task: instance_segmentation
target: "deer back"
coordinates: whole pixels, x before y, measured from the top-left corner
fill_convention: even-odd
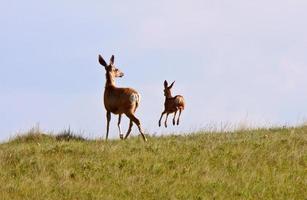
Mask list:
[[[184,100],[183,96],[179,95],[175,95],[177,96],[170,98],[166,98],[165,101],[164,106],[165,104],[165,110],[169,112],[174,112],[178,110],[179,109],[184,109]]]

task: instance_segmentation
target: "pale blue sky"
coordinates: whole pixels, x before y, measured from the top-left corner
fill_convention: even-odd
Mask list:
[[[227,0],[209,1],[205,0],[187,1],[173,0],[165,1],[159,0],[148,2],[139,0],[129,1],[62,1],[58,0],[46,1],[31,0],[25,1],[1,1],[0,12],[0,114],[0,140],[4,140],[20,131],[26,131],[38,122],[43,130],[57,131],[69,126],[74,130],[82,132],[88,137],[105,137],[105,111],[101,101],[105,82],[104,69],[97,63],[97,56],[100,52],[107,60],[114,53],[116,64],[126,75],[116,82],[118,86],[133,87],[141,93],[142,101],[137,113],[142,122],[144,129],[151,133],[165,134],[180,131],[188,131],[223,123],[239,124],[243,122],[253,125],[293,125],[304,122],[307,112],[307,21],[307,0],[263,0],[255,1],[237,0],[231,1]],[[166,79],[170,81],[176,80],[173,93],[184,95],[187,103],[186,108],[182,115],[182,124],[178,127],[158,128],[157,123],[163,107],[163,81]],[[112,115],[111,137],[118,137],[116,123],[118,118]],[[126,132],[128,120],[122,121],[122,127]],[[133,128],[133,135],[137,134],[137,128]]]

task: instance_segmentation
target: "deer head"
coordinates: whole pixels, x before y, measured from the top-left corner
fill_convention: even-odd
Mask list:
[[[105,67],[106,72],[112,79],[118,77],[123,77],[124,75],[124,73],[119,70],[114,64],[114,55],[112,55],[110,59],[110,63],[108,65],[105,61],[101,55],[99,55],[99,59],[98,59],[100,64]]]
[[[172,97],[171,93],[171,89],[173,86],[175,82],[176,81],[172,82],[173,83],[169,86],[168,87],[168,83],[165,79],[164,84],[164,96],[168,98]]]

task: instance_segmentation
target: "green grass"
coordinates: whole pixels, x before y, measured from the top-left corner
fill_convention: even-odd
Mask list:
[[[14,139],[0,145],[0,200],[37,199],[105,199],[246,199],[307,199],[307,126],[298,128],[283,128],[242,131],[231,133],[208,133],[202,132],[180,136],[148,137],[149,141],[145,143],[137,137],[122,141],[83,140],[83,138],[75,135],[70,131],[62,133],[63,137],[57,137],[33,131],[23,136],[19,136]]]

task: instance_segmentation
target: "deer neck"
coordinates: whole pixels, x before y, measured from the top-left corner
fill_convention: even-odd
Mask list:
[[[105,88],[114,87],[115,87],[115,80],[113,76],[108,72],[106,72],[106,81]]]
[[[173,98],[172,94],[171,93],[171,92],[164,97],[167,99]]]

